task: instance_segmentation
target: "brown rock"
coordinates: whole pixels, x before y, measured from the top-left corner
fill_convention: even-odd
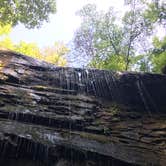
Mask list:
[[[41,163],[52,166],[58,163],[63,164],[65,162],[72,165],[72,163],[97,166],[124,165],[157,165],[166,166],[166,81],[166,76],[157,74],[121,73],[117,73],[103,70],[71,68],[62,68],[22,55],[7,51],[0,51],[0,151],[0,155],[3,160],[0,165],[3,165],[4,161],[10,159],[20,159],[24,164],[24,159]]]

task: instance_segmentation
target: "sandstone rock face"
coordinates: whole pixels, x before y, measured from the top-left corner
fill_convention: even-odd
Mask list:
[[[45,166],[107,166],[115,165],[116,166],[135,165],[157,165],[166,166],[166,75],[153,74],[127,73],[119,73],[103,70],[71,68],[62,68],[9,51],[1,51],[0,54],[0,157],[1,155],[0,165],[11,166],[18,166],[23,165],[34,166],[38,165]]]

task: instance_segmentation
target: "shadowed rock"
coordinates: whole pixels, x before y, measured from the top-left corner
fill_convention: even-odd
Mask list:
[[[0,51],[0,147],[1,163],[9,166],[14,162],[16,166],[19,166],[26,162],[31,166],[35,165],[66,166],[80,166],[85,165],[89,166],[132,165],[157,165],[166,166],[166,76],[157,74],[123,73],[119,73],[103,70],[71,68],[61,68],[23,55],[8,51]]]

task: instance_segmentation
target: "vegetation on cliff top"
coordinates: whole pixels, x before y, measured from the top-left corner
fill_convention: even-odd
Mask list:
[[[76,57],[80,57],[85,60],[88,56],[89,63],[85,63],[90,67],[102,69],[107,69],[123,71],[133,71],[154,72],[161,73],[166,64],[166,3],[162,0],[124,0],[124,14],[118,15],[114,8],[110,7],[107,11],[99,11],[96,5],[92,4],[88,4],[76,13],[82,18],[82,23],[75,33],[73,42],[74,46],[71,50],[72,54],[76,55]],[[42,1],[44,0],[34,1],[17,1],[11,0],[10,2],[4,1],[0,2],[0,47],[12,50],[37,58],[47,61],[60,66],[64,66],[68,63],[64,55],[70,51],[63,42],[57,42],[52,46],[48,46],[40,49],[36,43],[29,43],[22,41],[18,44],[13,43],[9,37],[10,32],[13,26],[21,23],[28,28],[39,28],[44,22],[49,20],[49,15],[55,13],[56,13],[56,1],[52,0]],[[163,30],[162,34],[156,35],[158,30]],[[78,63],[83,63],[79,61]]]
[[[74,39],[74,46],[75,54],[81,56],[79,55],[90,57],[91,60],[88,66],[102,69],[125,70],[133,70],[147,72],[151,72],[151,71],[160,73],[162,69],[166,64],[166,34],[165,30],[166,22],[166,3],[161,0],[152,1],[144,0],[127,0],[125,2],[124,11],[125,11],[123,15],[119,16],[115,10],[111,7],[106,11],[99,11],[96,5],[92,4],[88,4],[81,9],[78,13],[82,20],[80,28],[76,31]],[[160,29],[160,34],[158,37],[156,33]],[[165,34],[161,31],[163,30]]]

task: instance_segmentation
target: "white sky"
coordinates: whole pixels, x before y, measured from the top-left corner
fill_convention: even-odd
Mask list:
[[[72,39],[74,31],[79,27],[80,23],[80,19],[79,17],[75,15],[75,12],[79,10],[85,5],[88,3],[93,3],[97,4],[98,8],[104,10],[108,9],[111,5],[119,9],[117,10],[122,10],[123,8],[123,0],[56,0],[57,4],[57,12],[56,14],[51,16],[50,18],[50,22],[49,23],[45,23],[40,29],[36,29],[28,30],[30,29],[25,29],[23,25],[19,25],[15,27],[12,31],[10,36],[14,42],[18,42],[22,40],[28,42],[33,42],[37,43],[40,47],[51,45],[56,41],[64,41],[62,42],[67,43]]]

